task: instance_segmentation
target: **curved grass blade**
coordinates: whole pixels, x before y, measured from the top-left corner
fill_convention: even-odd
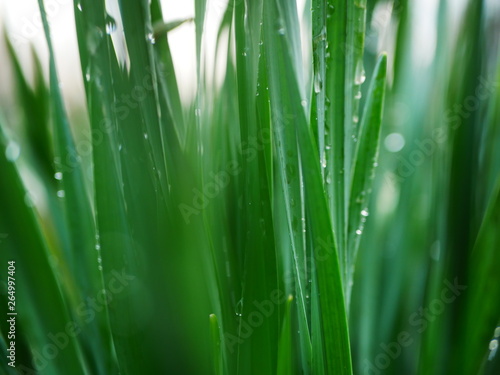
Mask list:
[[[65,212],[71,247],[66,253],[80,293],[77,299],[79,307],[87,295],[96,295],[104,289],[102,273],[98,266],[99,259],[96,247],[94,220],[84,177],[82,166],[70,128],[64,105],[55,63],[55,56],[51,38],[50,30],[43,0],[38,0],[45,34],[49,52],[50,94],[52,108],[52,119],[54,123],[55,151],[56,157],[63,161],[67,158],[68,154],[76,158],[77,162],[62,168],[62,183]],[[86,326],[82,345],[93,372],[101,374],[116,370],[116,364],[113,357],[103,353],[112,352],[112,344],[109,330],[107,310],[104,309],[96,314],[96,319]]]
[[[15,310],[21,312],[16,318],[25,327],[31,328],[23,332],[29,343],[32,355],[40,355],[45,347],[53,344],[48,335],[53,333],[65,332],[68,322],[72,321],[68,312],[68,306],[61,292],[61,286],[50,263],[51,253],[33,209],[26,204],[26,191],[13,159],[14,154],[10,150],[16,145],[4,135],[4,124],[0,122],[0,178],[2,182],[0,186],[0,198],[3,202],[0,218],[0,233],[7,235],[2,236],[0,258],[3,267],[7,268],[8,261],[15,261],[16,272],[14,276],[17,285]],[[29,369],[37,367],[47,373],[56,375],[63,374],[65,369],[71,368],[75,374],[87,374],[89,370],[85,361],[81,355],[81,349],[76,338],[72,336],[68,340],[66,347],[49,361],[42,356],[36,363],[17,363]],[[2,313],[7,314],[7,303],[2,303]],[[6,325],[1,328],[4,331]],[[21,332],[17,332],[19,338]]]

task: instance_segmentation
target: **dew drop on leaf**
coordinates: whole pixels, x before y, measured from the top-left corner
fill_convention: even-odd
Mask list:
[[[19,158],[21,150],[19,144],[13,141],[10,141],[7,146],[5,153],[6,158],[11,162],[14,162]]]
[[[354,82],[357,85],[361,85],[366,79],[365,71],[364,69],[362,60],[359,60],[356,66],[356,68]]]
[[[115,19],[108,14],[106,17],[106,32],[108,35],[113,33],[116,29],[117,28]]]

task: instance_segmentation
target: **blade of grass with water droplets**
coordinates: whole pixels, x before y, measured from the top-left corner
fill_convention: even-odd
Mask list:
[[[277,243],[283,245],[289,242],[291,252],[285,255],[291,260],[295,283],[300,335],[299,344],[304,357],[302,363],[305,373],[309,373],[309,369],[311,362],[311,346],[306,301],[308,264],[303,230],[304,206],[300,167],[297,135],[295,130],[296,122],[303,121],[303,126],[306,126],[304,109],[301,104],[302,100],[298,91],[297,67],[291,68],[289,63],[296,64],[289,49],[294,44],[289,40],[292,36],[286,31],[299,26],[290,22],[295,18],[286,16],[296,4],[282,2],[278,5],[271,2],[264,2],[263,19],[265,57],[267,64],[267,79],[269,86],[269,93],[273,135],[277,159],[276,170],[278,174],[275,189],[280,191],[274,197],[284,199],[279,201],[275,200],[275,205],[280,206],[279,211],[275,209],[274,221],[284,226],[275,231],[281,235],[285,234],[289,237],[285,239],[278,239]],[[284,213],[284,217],[276,217],[277,213]]]
[[[312,0],[312,37],[313,59],[313,95],[311,117],[311,125],[316,136],[319,152],[319,157],[321,165],[326,165],[325,144],[325,126],[326,104],[326,57],[327,35],[326,23],[327,11],[326,13],[327,4],[325,0]],[[324,178],[324,170],[322,167],[322,174]]]
[[[137,107],[127,107],[121,101],[120,97],[131,92],[123,89],[123,83],[117,80],[118,63],[111,45],[111,38],[102,31],[106,29],[106,11],[102,2],[82,1],[75,5],[75,17],[82,68],[84,78],[91,130],[102,137],[94,137],[92,147],[93,157],[96,219],[102,257],[102,265],[105,285],[115,278],[116,272],[135,278],[142,278],[143,274],[141,268],[144,264],[137,242],[132,237],[127,216],[120,149],[118,121],[124,115],[122,108],[126,110],[128,122],[135,118],[131,111]],[[145,362],[142,354],[145,340],[138,327],[139,319],[143,319],[133,307],[144,295],[131,282],[120,293],[120,298],[116,298],[108,305],[110,324],[115,350],[121,371],[127,374],[147,371],[152,364]],[[148,188],[148,180],[144,179],[136,186]],[[140,158],[144,152],[140,148],[132,150]],[[135,125],[129,129],[129,133],[141,129]]]
[[[348,271],[348,282],[346,299],[348,307],[350,297],[352,274],[360,239],[363,229],[364,221],[366,221],[369,199],[378,156],[386,84],[387,58],[385,54],[379,58],[374,71],[374,75],[369,89],[367,101],[364,109],[359,132],[359,136],[353,162],[350,199],[349,204],[348,245],[348,264],[351,265]]]
[[[285,33],[281,32],[281,25],[276,25],[276,21],[284,18],[279,10],[293,7],[287,2],[279,2],[279,4],[265,3],[264,24],[267,45],[266,54],[270,87],[271,109],[273,116],[278,152],[286,147],[294,147],[298,144],[300,151],[300,167],[303,175],[300,183],[304,185],[306,214],[310,221],[310,229],[314,252],[310,255],[315,256],[317,267],[318,289],[320,296],[321,323],[323,330],[323,348],[326,360],[325,369],[327,374],[352,374],[347,322],[345,313],[342,280],[339,267],[337,249],[323,186],[317,148],[312,131],[307,123],[303,107],[301,105],[301,96],[295,71],[287,68],[288,61],[293,61],[289,48],[292,44],[287,41],[288,36],[286,30],[294,24],[285,24]],[[281,154],[280,159],[282,174],[286,171],[286,157]],[[291,114],[291,122],[285,123],[278,121]],[[301,334],[301,339],[306,340],[305,335]],[[310,348],[310,335],[307,339]],[[285,174],[283,184],[287,183]],[[328,253],[326,257],[324,251]]]
[[[325,132],[325,169],[324,173],[330,213],[339,252],[341,270],[345,281],[347,268],[346,259],[346,206],[345,182],[346,176],[345,170],[346,136],[345,122],[346,112],[346,66],[345,51],[347,40],[347,16],[348,0],[327,0],[326,6],[327,44],[328,48],[325,54],[326,59],[325,90],[326,95]]]
[[[96,295],[104,288],[101,270],[98,267],[99,257],[96,251],[96,244],[94,222],[89,196],[81,162],[70,128],[64,105],[56,68],[55,58],[49,26],[43,0],[38,0],[45,34],[49,52],[49,62],[50,102],[52,106],[52,120],[54,124],[55,154],[61,161],[63,166],[60,172],[62,176],[60,183],[61,189],[57,196],[63,197],[63,205],[69,233],[69,242],[71,250],[67,251],[69,264],[80,293],[75,301],[79,307],[87,295]],[[104,308],[102,311],[95,314],[96,318],[84,327],[82,345],[91,369],[98,374],[116,370],[116,364],[112,356],[103,355],[104,352],[113,350],[109,329],[107,312]],[[65,165],[69,154],[78,161],[69,166]]]
[[[243,202],[240,212],[240,232],[244,234],[243,255],[244,260],[242,273],[243,287],[243,310],[242,321],[249,318],[256,307],[249,301],[267,301],[278,288],[275,248],[271,200],[268,189],[269,185],[267,180],[266,159],[263,148],[259,146],[264,140],[263,127],[269,126],[258,121],[256,106],[257,100],[258,68],[259,68],[262,9],[262,1],[252,1],[251,3],[235,2],[234,17],[239,118],[241,146]],[[266,317],[258,330],[254,331],[251,338],[239,346],[239,374],[270,373],[276,370],[277,356],[277,348],[275,344],[279,336],[279,304],[275,312]],[[251,359],[256,357],[260,359],[257,363]]]

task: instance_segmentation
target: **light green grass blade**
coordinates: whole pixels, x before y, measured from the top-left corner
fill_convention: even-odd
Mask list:
[[[122,96],[131,92],[123,90],[123,83],[116,79],[121,75],[117,72],[118,66],[109,35],[105,33],[107,20],[104,4],[99,2],[77,2],[75,6],[75,16],[82,68],[82,73],[85,84],[91,131],[100,137],[94,137],[92,145],[96,217],[105,286],[109,284],[116,276],[116,272],[127,275],[118,299],[114,298],[113,303],[108,305],[112,335],[120,370],[126,374],[147,371],[153,364],[145,361],[143,356],[145,344],[144,333],[141,329],[139,310],[134,307],[143,297],[143,291],[139,290],[138,279],[143,281],[144,254],[139,252],[142,243],[135,240],[130,231],[125,200],[124,178],[120,152],[120,141],[124,143],[123,148],[139,158],[145,154],[144,130],[139,126],[141,117],[137,115],[137,105],[125,106]],[[135,122],[133,127],[127,126],[129,137],[122,141],[117,119],[124,119]],[[150,187],[149,179],[142,176],[138,177],[142,183],[133,186],[147,191]],[[135,226],[137,237],[141,242],[145,220],[142,225]],[[131,145],[125,144],[135,130],[139,135]],[[143,195],[143,204],[148,208],[152,195]],[[130,206],[129,212],[136,213],[136,206]],[[146,173],[149,169],[143,166],[142,170]],[[149,237],[152,242],[157,237],[153,236]],[[149,217],[154,221],[154,214]],[[131,177],[128,173],[124,177]]]
[[[293,297],[289,296],[286,302],[283,321],[282,323],[281,332],[278,344],[278,360],[277,375],[290,375],[294,373],[293,369],[292,332],[292,319],[291,312]]]
[[[263,19],[265,56],[267,63],[267,78],[269,86],[269,93],[273,134],[277,160],[276,169],[278,173],[275,189],[282,190],[274,197],[282,197],[282,201],[274,201],[280,206],[285,216],[282,220],[275,210],[275,222],[281,223],[282,227],[276,229],[277,233],[286,234],[289,238],[277,240],[282,245],[289,241],[290,245],[283,251],[292,250],[286,256],[290,258],[295,280],[295,290],[298,309],[298,318],[300,335],[299,342],[304,357],[302,361],[306,374],[311,363],[311,348],[307,308],[306,303],[308,272],[307,256],[303,229],[304,221],[304,214],[303,187],[301,183],[300,168],[296,130],[297,122],[300,126],[307,127],[304,110],[298,87],[297,68],[292,69],[289,63],[296,64],[289,47],[295,43],[289,40],[293,36],[288,31],[298,27],[297,23],[285,22],[295,18],[286,16],[296,4],[278,2],[278,4],[264,2]]]
[[[43,1],[39,0],[39,5],[50,56],[49,63],[50,100],[52,113],[52,120],[54,124],[55,154],[60,160],[65,160],[69,154],[76,158],[76,162],[57,172],[62,173],[61,188],[58,192],[58,196],[64,195],[63,203],[69,234],[69,242],[71,249],[64,252],[68,255],[69,266],[80,294],[75,299],[78,307],[88,295],[96,295],[103,289],[102,274],[98,267],[99,255],[95,250],[96,246],[94,222],[89,197],[84,179],[81,160],[71,133],[60,89],[48,20]],[[90,324],[85,326],[84,337],[81,341],[91,369],[97,373],[104,373],[115,370],[116,366],[111,356],[102,355],[113,350],[109,331],[107,309],[103,309]]]
[[[211,314],[209,318],[210,326],[212,341],[212,359],[214,367],[214,375],[220,375],[224,374],[223,368],[223,364],[221,348],[221,344],[220,329],[216,315]]]
[[[368,213],[369,198],[371,194],[373,180],[378,159],[382,119],[385,96],[387,64],[387,58],[385,54],[379,58],[369,90],[367,101],[365,105],[360,127],[358,140],[353,163],[350,199],[349,204],[349,215],[348,238],[349,256],[348,264],[352,265],[349,269],[349,283],[352,279],[353,268],[355,262],[360,239]],[[349,304],[351,287],[347,286],[347,304]]]
[[[326,1],[326,27],[328,48],[325,55],[326,59],[325,97],[325,122],[325,157],[324,171],[329,208],[337,243],[343,280],[347,279],[346,275],[347,265],[346,234],[347,224],[346,219],[347,213],[346,192],[345,182],[348,174],[345,168],[346,142],[346,128],[345,124],[346,110],[346,93],[347,81],[346,77],[347,71],[345,49],[347,44],[348,24],[347,15],[349,2],[345,0]]]

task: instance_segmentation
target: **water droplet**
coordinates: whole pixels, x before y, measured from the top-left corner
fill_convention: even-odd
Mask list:
[[[64,190],[61,190],[57,191],[57,196],[60,198],[64,198],[65,196],[65,192]]]
[[[488,359],[490,362],[494,358],[498,349],[498,340],[496,339],[494,339],[490,341],[489,346],[490,353]]]
[[[326,176],[325,180],[327,184],[331,184],[332,181],[331,178],[330,174],[328,173]]]
[[[19,145],[15,142],[14,141],[10,141],[7,146],[5,153],[6,158],[11,162],[14,162],[19,158],[21,150]]]
[[[90,81],[91,75],[91,68],[90,64],[88,65],[87,66],[85,72],[85,78],[87,82]]]
[[[327,18],[331,18],[335,11],[335,9],[334,5],[330,4],[329,3],[327,10]]]
[[[121,151],[123,147],[122,144],[119,144],[118,146],[118,150]]]
[[[494,337],[496,338],[500,337],[500,327],[497,327],[494,332]]]
[[[320,92],[322,88],[322,82],[321,75],[317,72],[314,77],[314,90],[316,94],[320,93]]]
[[[144,133],[144,139],[148,139],[148,134],[146,133]]]
[[[359,121],[359,117],[356,115],[354,115],[352,120],[356,125]]]
[[[325,159],[323,159],[321,163],[322,167],[325,168],[327,167],[327,160]]]
[[[156,40],[153,33],[148,33],[147,36],[147,41],[154,45],[156,42]]]
[[[201,115],[201,109],[197,108],[195,110],[195,116],[198,117]]]
[[[240,299],[236,305],[235,310],[235,314],[240,317],[242,317],[243,305],[243,299],[244,298]]]
[[[62,181],[63,176],[62,172],[56,172],[54,175],[54,177],[55,179],[60,181],[61,179]]]
[[[305,99],[301,101],[301,104],[303,107],[307,107],[308,101],[307,103],[307,99],[306,101]]]
[[[284,27],[280,27],[278,30],[278,34],[280,35],[284,35],[285,33],[285,29]]]
[[[354,82],[357,85],[361,85],[366,79],[365,71],[363,66],[363,62],[360,60],[359,60],[356,66],[356,68]]]
[[[98,242],[95,246],[95,248],[98,252],[101,248],[101,247],[99,243]]]
[[[362,233],[362,231],[363,230],[360,229],[356,230],[356,234],[359,235],[363,234]]]
[[[367,210],[365,209],[366,210],[362,210],[361,213],[362,216],[365,217],[369,216],[369,214]]]
[[[80,2],[78,3],[77,4],[77,8],[80,12],[83,11],[82,8],[82,6]]]
[[[106,32],[108,35],[116,31],[117,26],[116,25],[115,19],[109,15],[107,15],[106,18]]]
[[[362,95],[361,91],[359,91],[355,94],[354,98],[357,99],[361,99]]]
[[[498,340],[494,339],[490,341],[489,345],[489,349],[492,350],[496,350],[498,347]]]
[[[102,258],[100,257],[98,257],[97,260],[98,263],[102,263]]]

